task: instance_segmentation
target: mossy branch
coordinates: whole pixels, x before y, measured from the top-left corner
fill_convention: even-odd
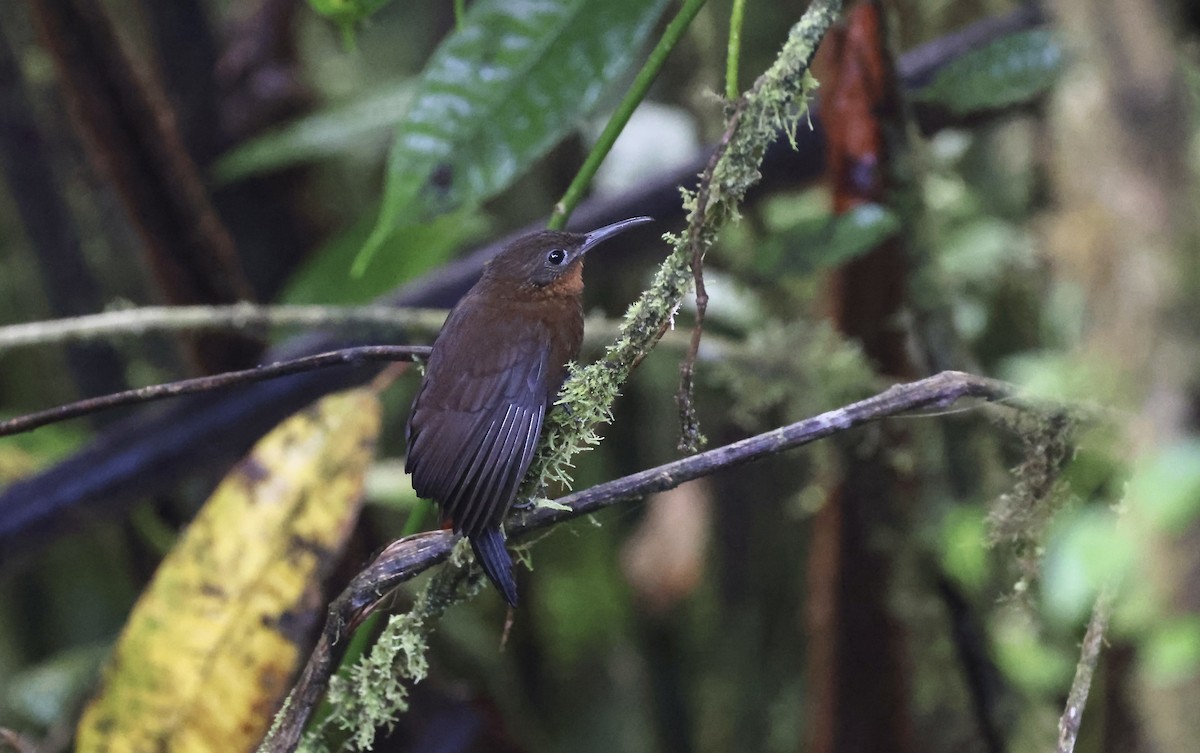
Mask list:
[[[760,179],[759,168],[764,152],[781,128],[791,134],[807,110],[808,100],[816,84],[808,71],[817,46],[840,12],[842,0],[815,0],[791,31],[776,61],[741,98],[727,106],[727,129],[706,167],[696,191],[682,191],[689,222],[681,236],[666,236],[673,248],[656,275],[650,288],[628,309],[618,337],[597,362],[583,367],[573,367],[558,400],[568,410],[556,410],[548,417],[541,446],[522,487],[526,496],[553,481],[569,482],[567,471],[575,454],[600,442],[595,426],[611,421],[611,407],[629,374],[662,337],[692,284],[694,260],[702,259],[727,221],[738,217],[738,207],[748,189]],[[392,621],[401,635],[383,638],[353,675],[371,676],[370,667],[399,667],[405,676],[399,682],[418,681],[421,673],[404,671],[404,667],[419,667],[426,648],[424,636],[446,605],[465,596],[466,585],[479,580],[465,575],[462,567],[445,567],[425,588],[412,612]],[[366,686],[357,691],[370,697],[353,701],[352,707],[337,708],[334,718],[350,720],[369,709],[370,718],[355,728],[364,732],[369,724],[387,723],[403,710],[406,694],[395,690],[389,682],[386,691]],[[289,750],[285,734],[269,737],[263,750]],[[354,742],[361,748],[371,741],[356,732]],[[429,611],[431,602],[437,605],[433,615],[414,617]]]
[[[328,697],[331,714],[305,733],[298,749],[307,753],[321,753],[335,749],[371,750],[377,728],[389,728],[408,707],[408,691],[412,685],[424,679],[428,670],[427,639],[448,607],[459,600],[465,588],[480,588],[483,582],[466,568],[451,568],[440,570],[422,592],[409,612],[391,616],[372,648],[344,675],[330,677]],[[328,743],[332,736],[338,744],[333,746]]]
[[[575,454],[600,442],[595,427],[611,420],[611,407],[627,377],[667,329],[693,281],[692,259],[703,257],[727,221],[738,218],[738,207],[748,189],[760,179],[759,168],[764,152],[782,127],[790,134],[807,111],[808,99],[816,85],[808,70],[821,38],[836,20],[842,4],[839,0],[815,0],[791,31],[776,61],[741,98],[729,105],[726,131],[700,178],[697,191],[683,190],[684,205],[688,212],[687,227],[681,236],[667,235],[673,251],[661,266],[650,288],[628,309],[620,334],[600,360],[587,366],[573,368],[558,401],[569,409],[556,411],[548,417],[541,448],[526,479],[525,492],[535,491],[552,482],[570,482],[568,471]]]
[[[264,753],[289,753],[294,750],[305,725],[329,683],[336,664],[345,648],[345,634],[382,606],[395,587],[448,560],[450,565],[440,569],[419,597],[410,618],[392,622],[400,634],[379,642],[366,663],[372,666],[417,666],[414,645],[423,657],[425,636],[447,605],[464,597],[467,587],[481,587],[485,581],[478,567],[466,567],[470,556],[464,541],[447,529],[407,536],[390,544],[347,587],[331,605],[321,637],[293,691],[260,751]],[[550,526],[593,513],[617,503],[678,487],[687,481],[793,449],[872,422],[924,408],[946,409],[967,397],[1002,403],[1017,410],[1037,414],[1061,412],[1062,406],[1048,405],[1019,396],[1012,386],[986,378],[955,372],[945,372],[912,383],[897,385],[877,395],[759,435],[617,479],[560,498],[554,503],[521,513],[510,520],[509,533],[515,538],[525,538]],[[361,689],[375,706],[384,690]],[[406,681],[415,679],[416,673],[405,670]],[[355,718],[343,710],[340,719]]]

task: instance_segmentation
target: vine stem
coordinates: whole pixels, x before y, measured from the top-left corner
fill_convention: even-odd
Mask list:
[[[738,84],[741,41],[741,31],[743,24],[746,0],[734,0],[731,12],[726,64],[726,79],[725,98],[730,101],[736,99],[740,91]]]
[[[607,123],[599,138],[587,156],[584,163],[561,198],[556,204],[547,225],[549,229],[560,230],[565,228],[571,214],[582,199],[596,172],[630,118],[633,112],[645,97],[667,58],[703,5],[706,0],[686,0],[684,5],[666,29],[639,72],[630,88]]]

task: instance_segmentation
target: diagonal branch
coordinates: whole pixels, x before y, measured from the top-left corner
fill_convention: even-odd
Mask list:
[[[552,481],[570,481],[566,470],[574,454],[599,441],[594,428],[609,421],[610,409],[626,379],[667,330],[674,315],[696,276],[697,266],[725,223],[735,218],[748,190],[761,180],[760,168],[766,151],[781,128],[791,137],[807,108],[815,82],[809,74],[809,67],[824,33],[835,21],[843,4],[838,0],[814,0],[791,31],[774,63],[728,111],[726,131],[700,177],[697,191],[681,190],[688,215],[687,229],[680,236],[669,235],[673,250],[660,267],[649,289],[629,308],[619,337],[596,363],[572,371],[561,391],[560,402],[569,406],[570,411],[558,411],[548,417],[542,441],[523,488],[532,491]]]
[[[945,408],[964,398],[1006,403],[1024,411],[1058,412],[1062,409],[1019,399],[1012,384],[950,370],[912,383],[897,385],[873,397],[774,430],[564,496],[552,504],[546,504],[511,519],[506,531],[515,539],[616,504],[677,487],[687,481],[796,448],[862,425],[923,408]],[[448,559],[457,537],[445,530],[421,533],[393,542],[368,565],[330,606],[328,617],[321,636],[275,728],[261,750],[265,753],[279,753],[293,750],[308,719],[326,689],[346,644],[343,636],[365,618],[401,584]]]
[[[1104,588],[1097,598],[1082,644],[1080,657],[1065,708],[1059,720],[1056,753],[1073,753],[1081,725],[1083,712],[1087,702],[1094,673],[1096,669],[1108,624],[1112,614],[1114,594],[1112,588]]]

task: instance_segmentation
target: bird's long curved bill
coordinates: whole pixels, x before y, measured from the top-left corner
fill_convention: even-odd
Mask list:
[[[642,216],[624,220],[604,226],[585,234],[585,238],[580,251],[584,253],[601,243],[633,227],[654,221],[652,217]]]

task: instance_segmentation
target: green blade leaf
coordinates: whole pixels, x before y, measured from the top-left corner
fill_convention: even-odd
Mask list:
[[[374,252],[399,225],[422,221],[425,217],[484,200],[509,186],[530,164],[563,138],[598,101],[609,84],[627,69],[666,4],[665,0],[478,0],[467,12],[461,26],[441,43],[423,73],[414,102],[396,134],[388,164],[383,202],[377,225],[355,263],[354,272],[360,275]]]
[[[1063,49],[1052,33],[1046,30],[1034,30],[1013,34],[968,54],[944,68],[932,82],[916,93],[914,98],[942,105],[958,115],[979,111],[1000,108],[1027,101],[1049,88],[1057,78],[1064,65]]]

